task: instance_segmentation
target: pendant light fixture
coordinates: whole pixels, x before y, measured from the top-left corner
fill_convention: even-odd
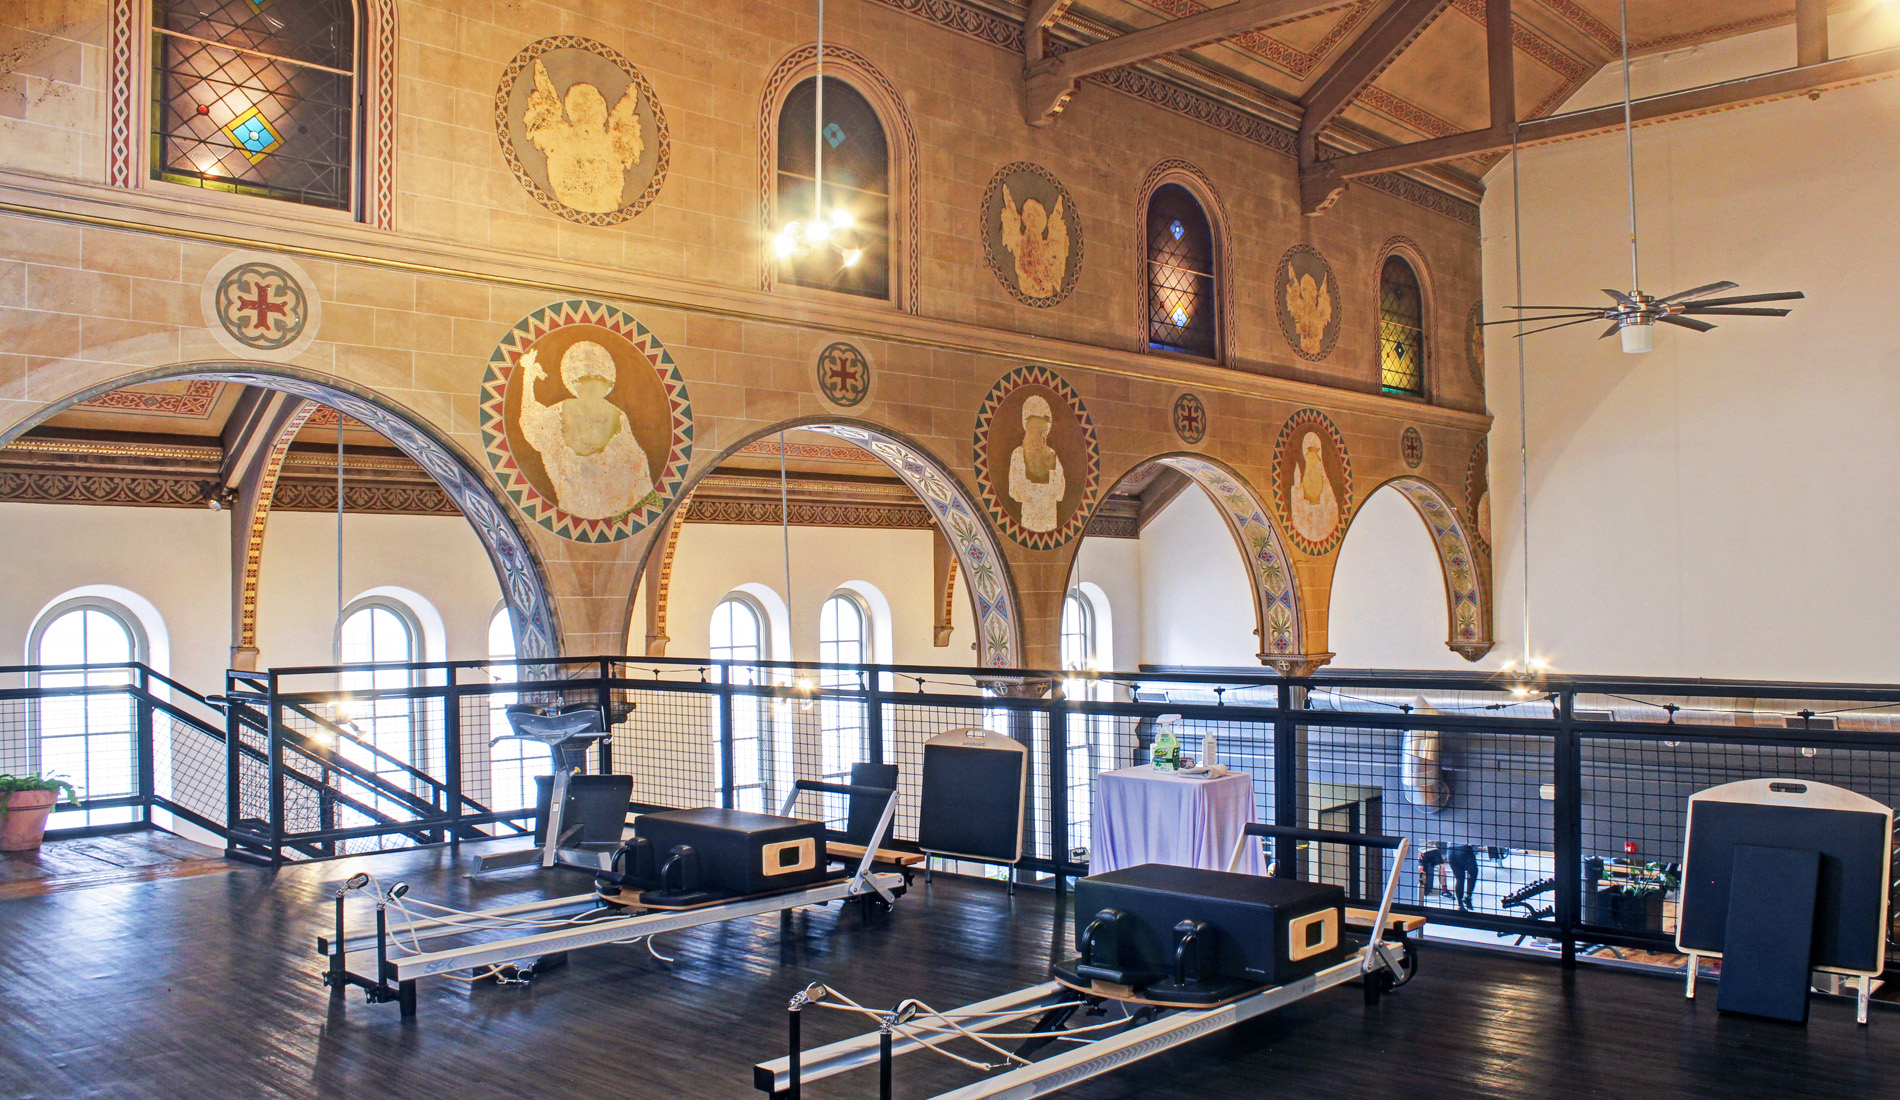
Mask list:
[[[826,212],[823,199],[824,95],[824,0],[817,0],[817,21],[814,88],[815,96],[813,131],[813,205],[809,221],[788,220],[773,241],[774,254],[785,260],[803,259],[820,250],[836,254],[843,267],[853,267],[863,258],[862,242],[855,228],[855,217],[842,205]]]

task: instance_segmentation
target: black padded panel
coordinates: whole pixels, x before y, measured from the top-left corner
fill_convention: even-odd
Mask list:
[[[1026,752],[955,745],[925,745],[918,839],[919,847],[926,852],[998,863],[1014,863],[1020,858]]]
[[[844,834],[847,843],[869,846],[885,806],[885,799],[853,794],[848,797],[847,825]],[[898,765],[893,764],[856,763],[851,766],[849,785],[896,791],[899,777]]]
[[[566,805],[563,810],[563,831],[579,823],[583,831],[568,844],[609,844],[617,846],[622,840],[631,799],[632,777],[624,775],[589,776],[583,775],[570,777]],[[535,842],[545,844],[545,830],[551,798],[552,776],[534,776],[537,787]]]
[[[1811,968],[1810,956],[1821,855],[1814,850],[1735,844],[1731,882],[1774,884],[1774,889],[1741,889],[1730,896],[1725,929],[1725,950],[1718,996],[1718,1009],[1799,1023],[1807,1022]]]
[[[1875,968],[1884,931],[1880,926],[1883,896],[1888,887],[1888,841],[1885,815],[1866,812],[1698,800],[1691,804],[1687,858],[1682,878],[1678,942],[1683,949],[1712,953],[1723,953],[1737,846],[1768,843],[1781,847],[1819,851],[1821,858],[1813,937],[1812,966],[1864,971]],[[1773,882],[1742,883],[1739,888],[1776,893],[1782,886]]]

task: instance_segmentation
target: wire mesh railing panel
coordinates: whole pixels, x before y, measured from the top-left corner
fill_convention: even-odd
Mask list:
[[[1299,792],[1300,826],[1406,837],[1409,843],[1407,879],[1396,900],[1430,910],[1532,918],[1550,901],[1550,889],[1534,889],[1554,876],[1555,831],[1550,796],[1554,765],[1554,740],[1548,735],[1519,735],[1474,729],[1410,730],[1309,725],[1298,730],[1302,788]],[[1347,887],[1348,896],[1371,903],[1378,898],[1387,870],[1373,852],[1357,857],[1343,849],[1319,853],[1319,878]],[[1530,898],[1544,899],[1525,909]]]
[[[718,696],[663,688],[615,688],[612,695],[616,719],[611,726],[611,758],[614,773],[633,777],[633,802],[671,808],[684,808],[719,804],[720,717]]]
[[[164,757],[170,761],[169,783],[164,786],[173,802],[213,822],[224,823],[227,810],[226,798],[228,773],[225,742],[195,725],[169,715],[161,714],[154,717],[163,733]]]

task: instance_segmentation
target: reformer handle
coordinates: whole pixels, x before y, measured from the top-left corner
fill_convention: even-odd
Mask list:
[[[878,796],[889,797],[896,793],[888,788],[846,784],[838,784],[807,780],[799,780],[794,782],[792,789],[794,793],[808,791],[812,792],[873,797]]]

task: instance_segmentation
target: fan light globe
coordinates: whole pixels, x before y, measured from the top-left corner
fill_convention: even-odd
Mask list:
[[[1648,324],[1626,324],[1619,331],[1622,349],[1626,353],[1647,353],[1653,349],[1653,326]]]
[[[834,227],[840,230],[851,228],[854,224],[854,217],[847,209],[838,208],[833,210],[830,216]]]

